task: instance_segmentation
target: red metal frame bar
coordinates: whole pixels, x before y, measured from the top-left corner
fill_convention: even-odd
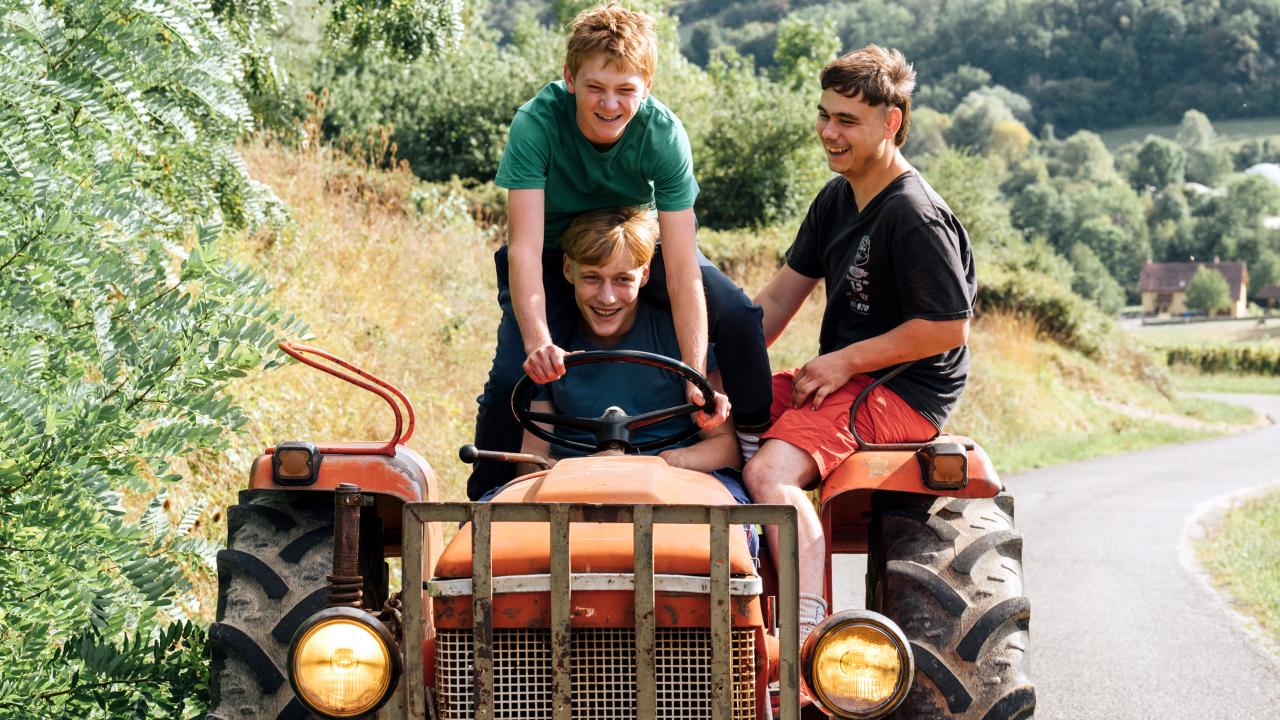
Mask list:
[[[355,365],[320,349],[298,343],[285,341],[279,344],[280,350],[301,362],[377,395],[386,401],[391,408],[395,419],[395,429],[393,437],[383,446],[364,448],[343,448],[343,454],[378,454],[394,456],[396,446],[407,442],[413,434],[415,426],[415,415],[412,405],[408,399],[398,388]],[[339,367],[337,368],[308,357],[307,355],[317,356]],[[405,412],[403,416],[396,399],[403,403]]]

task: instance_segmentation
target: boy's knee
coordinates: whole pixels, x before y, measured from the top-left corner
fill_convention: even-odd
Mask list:
[[[817,469],[811,457],[803,450],[783,441],[774,439],[766,442],[746,466],[743,470],[744,482],[754,498],[759,490],[779,486],[792,486],[804,489],[817,477]]]
[[[766,454],[763,447],[746,465],[743,470],[744,483],[753,498],[766,493],[784,481],[784,469],[775,462],[772,454]]]

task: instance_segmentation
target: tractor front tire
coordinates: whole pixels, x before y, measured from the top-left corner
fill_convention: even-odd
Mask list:
[[[1013,527],[1013,497],[1003,493],[996,498],[972,500],[889,493],[881,493],[875,499],[871,529],[867,605],[897,622],[911,643],[916,671],[913,685],[902,706],[890,717],[902,720],[1023,720],[1034,716],[1036,690],[1026,675],[1030,611],[1022,580],[1022,537]]]
[[[328,605],[328,576],[333,562],[334,498],[329,492],[241,491],[238,503],[227,510],[228,543],[217,557],[219,587],[216,620],[208,632],[212,654],[210,718],[225,720],[258,719],[297,720],[314,717],[296,698],[288,679],[287,654],[293,635],[302,622]],[[385,597],[386,577],[381,551],[381,525],[374,514],[368,511],[361,520],[361,562],[366,578],[365,596],[380,604]]]

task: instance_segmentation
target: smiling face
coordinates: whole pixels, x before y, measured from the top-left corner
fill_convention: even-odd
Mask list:
[[[648,95],[649,84],[640,72],[618,69],[605,54],[596,54],[584,59],[575,77],[565,65],[564,78],[568,89],[575,97],[577,125],[589,142],[601,148],[610,147],[620,139],[627,125]]]
[[[829,88],[824,90],[818,106],[816,129],[825,151],[829,167],[833,171],[851,179],[861,176],[878,163],[894,148],[894,136],[901,122],[902,112],[896,107],[872,106],[856,98],[849,98]]]
[[[564,263],[564,276],[574,287],[575,300],[582,318],[580,326],[586,339],[602,347],[609,347],[619,342],[634,325],[640,288],[648,281],[649,263],[636,267],[626,253],[620,252],[601,266],[576,263],[566,257]]]

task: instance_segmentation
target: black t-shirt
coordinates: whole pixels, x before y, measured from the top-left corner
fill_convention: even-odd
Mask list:
[[[840,175],[831,180],[815,198],[787,255],[787,265],[804,276],[826,279],[827,301],[820,333],[820,353],[825,354],[882,334],[912,318],[940,321],[971,317],[977,288],[968,234],[946,204],[918,173],[911,169],[896,178],[859,213],[848,181]],[[960,395],[968,373],[969,357],[966,346],[917,361],[886,385],[940,429]],[[880,376],[888,368],[869,374]]]

